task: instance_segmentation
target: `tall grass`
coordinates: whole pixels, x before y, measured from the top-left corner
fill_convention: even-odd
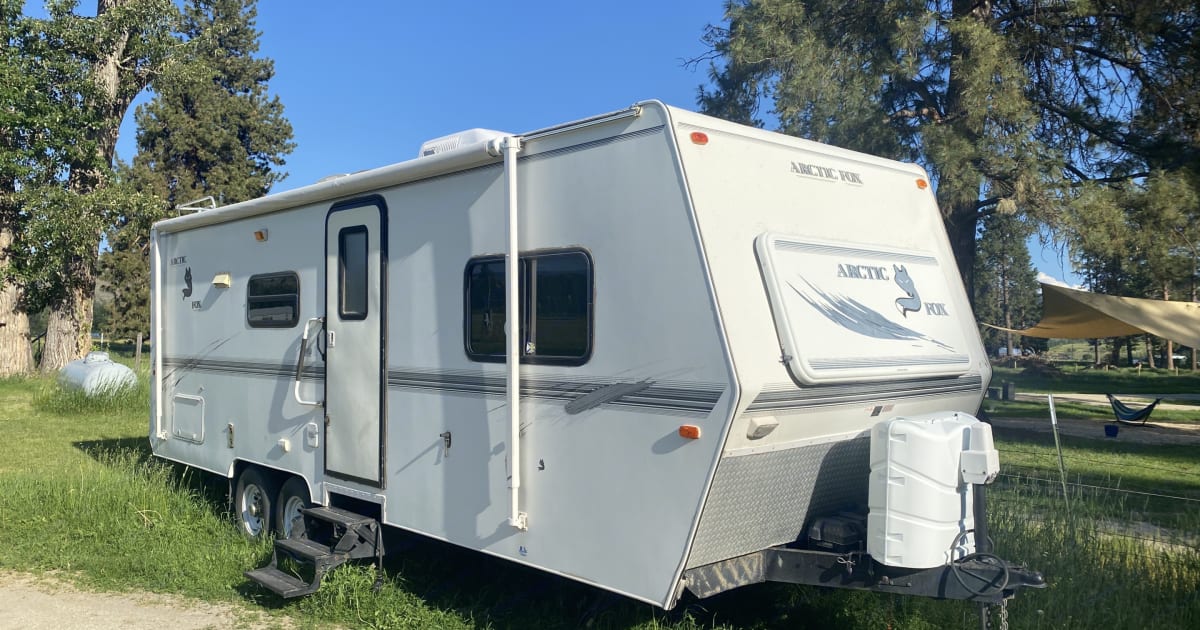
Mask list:
[[[1195,628],[1200,618],[1200,552],[1194,544],[1165,541],[1123,526],[1110,515],[1129,512],[1126,500],[1118,494],[1097,496],[1074,490],[1069,492],[1070,510],[1056,486],[1017,478],[993,494],[989,522],[1000,556],[1024,559],[1047,575],[1049,587],[1042,591],[1026,591],[1012,608],[1013,627],[1084,628]],[[1194,538],[1197,528],[1175,533]]]
[[[374,570],[358,563],[334,570],[315,596],[284,602],[246,581],[241,572],[266,563],[271,544],[246,542],[238,533],[226,508],[227,481],[151,457],[146,436],[147,387],[98,399],[61,391],[50,379],[0,380],[0,424],[7,435],[0,474],[0,569],[61,572],[85,584],[112,590],[140,589],[248,604],[261,611],[285,614],[302,625],[384,628],[636,628],[652,629],[837,627],[914,629],[979,627],[976,604],[775,584],[750,586],[701,601],[689,599],[669,613],[548,574],[422,538],[388,531],[384,587],[373,593]],[[1194,505],[1168,497],[1200,497],[1200,456],[1194,449],[1083,442],[1067,444],[1071,508],[1068,513],[1057,480],[1056,460],[1049,444],[1000,437],[1004,476],[991,493],[991,531],[1000,555],[1044,571],[1051,586],[1043,591],[1023,591],[1009,608],[1013,628],[1200,628],[1200,560],[1196,547],[1200,518]],[[1139,527],[1146,521],[1171,530],[1163,541]]]

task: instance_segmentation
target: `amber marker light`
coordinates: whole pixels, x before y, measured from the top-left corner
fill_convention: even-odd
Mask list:
[[[697,131],[690,134],[690,138],[693,143],[702,146],[707,144],[709,140],[708,135],[702,132]]]
[[[924,179],[917,179],[916,182],[918,189],[923,190],[928,189],[928,182]]]
[[[268,240],[268,229],[262,229],[254,231],[254,237],[257,242],[264,242]]]
[[[693,425],[680,425],[678,432],[681,437],[688,439],[699,439],[701,435],[701,431],[700,427]]]

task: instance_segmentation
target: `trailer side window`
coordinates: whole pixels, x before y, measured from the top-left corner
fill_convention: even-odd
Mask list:
[[[590,257],[580,249],[524,255],[519,261],[522,362],[531,363],[551,363],[577,365],[585,363],[591,354],[593,325],[593,269]],[[505,356],[505,266],[503,257],[476,258],[468,263],[465,276],[465,345],[468,357],[480,361],[503,361]]]
[[[251,276],[247,283],[247,322],[250,327],[259,328],[289,328],[298,324],[300,282],[297,274],[293,272],[280,272]]]

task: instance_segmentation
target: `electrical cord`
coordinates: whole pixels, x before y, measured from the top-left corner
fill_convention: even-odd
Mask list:
[[[978,597],[984,597],[998,593],[1002,593],[1008,585],[1011,577],[1009,568],[1007,563],[997,555],[986,552],[976,552],[950,562],[952,573],[964,590]],[[985,584],[989,583],[988,579],[961,566],[969,561],[977,561],[987,564],[993,564],[1002,570],[1002,580],[992,593],[986,587],[980,591],[967,585],[961,574],[965,574]],[[957,535],[951,545],[951,549],[957,548],[966,535],[975,533],[973,528]]]

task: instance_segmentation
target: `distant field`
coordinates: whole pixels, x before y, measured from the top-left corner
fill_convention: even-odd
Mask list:
[[[246,602],[305,627],[440,628],[635,628],[643,629],[978,628],[977,608],[970,604],[781,585],[750,586],[703,601],[685,600],[678,610],[668,613],[547,574],[418,537],[390,535],[385,587],[374,594],[372,568],[360,564],[336,570],[314,597],[284,603],[247,582],[241,571],[264,564],[271,546],[242,540],[225,509],[226,482],[158,460],[148,453],[146,389],[95,402],[58,391],[50,379],[0,381],[0,423],[7,436],[0,477],[0,568],[28,571],[55,571],[86,586],[107,590],[167,592],[206,600]],[[1200,618],[1200,555],[1195,546],[1200,533],[1200,449],[1064,439],[1071,511],[1064,503],[1053,444],[1044,436],[998,433],[1003,475],[992,489],[992,534],[999,554],[1043,570],[1052,585],[1045,591],[1023,593],[1010,607],[1012,628],[1187,628]],[[1194,381],[1162,376],[1153,388],[1187,389]]]

